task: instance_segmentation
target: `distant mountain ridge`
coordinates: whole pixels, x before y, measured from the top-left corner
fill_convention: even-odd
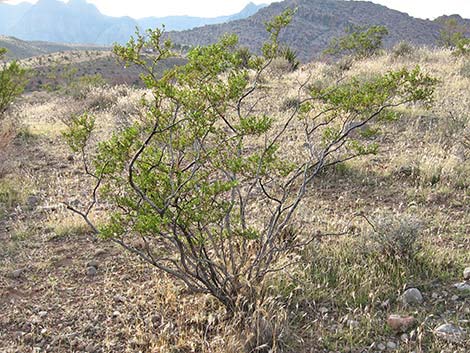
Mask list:
[[[234,33],[238,35],[242,46],[246,46],[253,50],[259,49],[267,37],[264,23],[287,8],[298,9],[292,22],[281,35],[281,40],[297,51],[299,58],[305,61],[318,57],[323,50],[327,47],[332,38],[343,35],[346,29],[352,25],[370,26],[375,25],[385,25],[390,33],[385,40],[385,44],[388,48],[400,41],[407,41],[416,45],[434,45],[438,42],[443,25],[438,21],[434,21],[414,18],[405,13],[400,12],[375,3],[363,1],[323,0],[286,0],[282,2],[274,3],[260,10],[251,17],[228,23],[207,26],[179,32],[172,32],[168,34],[174,42],[183,45],[206,45],[215,41],[225,33]],[[470,20],[466,20],[459,17],[461,23],[470,23]]]
[[[204,18],[185,16],[155,17],[149,17],[141,19],[134,19],[130,17],[112,17],[101,14],[96,6],[84,0],[70,0],[66,3],[58,0],[39,0],[36,4],[22,3],[15,5],[0,2],[0,35],[16,37],[22,40],[44,41],[68,43],[83,43],[99,45],[110,45],[116,42],[125,43],[135,31],[136,27],[143,29],[160,27],[164,24],[167,31],[178,30],[185,30],[209,24],[216,24],[248,17],[255,13],[266,5],[249,4],[240,12],[234,15],[211,18]]]

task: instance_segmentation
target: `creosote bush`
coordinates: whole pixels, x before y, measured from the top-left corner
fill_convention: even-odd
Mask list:
[[[21,67],[16,61],[9,62],[11,63],[5,62],[0,66],[0,119],[12,103],[23,91],[26,85],[27,81],[26,75],[27,71]],[[5,58],[6,49],[0,47],[0,64]]]
[[[330,43],[328,48],[323,53],[327,55],[337,56],[350,55],[357,59],[362,59],[370,57],[377,54],[382,49],[383,43],[383,38],[389,34],[388,29],[384,26],[372,26],[368,28],[359,26],[351,26],[343,37],[333,39]]]
[[[18,62],[14,61],[9,63],[5,61],[2,65],[2,63],[5,59],[6,49],[0,47],[0,176],[7,172],[6,162],[7,156],[7,149],[11,142],[15,137],[17,133],[17,122],[12,119],[6,119],[5,114],[16,98],[22,94],[27,82],[27,71],[19,66]]]
[[[464,25],[459,24],[455,18],[449,18],[442,23],[442,29],[440,35],[440,42],[444,47],[449,48],[453,50],[455,55],[460,56],[464,56],[470,54],[470,38],[465,34],[468,32],[468,28]]]
[[[324,168],[361,156],[376,153],[378,145],[353,139],[353,131],[374,122],[379,124],[389,119],[389,109],[405,104],[427,104],[431,102],[436,81],[419,69],[391,71],[367,81],[352,79],[330,87],[312,89],[307,95],[304,83],[299,86],[298,103],[279,117],[256,109],[259,101],[273,93],[259,84],[259,79],[281,52],[282,48],[278,40],[280,32],[290,22],[293,12],[288,10],[265,25],[271,38],[262,48],[262,56],[251,58],[247,69],[245,56],[237,49],[237,37],[229,34],[213,45],[193,48],[187,55],[187,65],[170,69],[161,77],[154,72],[160,61],[172,56],[171,42],[163,39],[162,30],[148,31],[146,36],[138,34],[125,46],[115,46],[114,53],[128,65],[138,65],[147,72],[141,78],[154,97],[142,100],[146,113],[138,122],[100,143],[96,151],[89,151],[89,140],[94,132],[94,117],[88,114],[74,119],[64,136],[75,152],[82,153],[86,171],[95,184],[90,204],[84,211],[68,205],[69,209],[81,215],[96,234],[119,244],[145,261],[181,281],[194,293],[207,293],[218,299],[230,315],[252,313],[263,301],[266,291],[266,277],[291,265],[282,260],[286,254],[309,243],[308,239],[285,239],[297,209],[308,189]],[[287,158],[281,142],[291,127],[300,121],[303,126],[304,146],[297,159]],[[108,204],[107,221],[98,228],[93,221],[93,208],[98,203]],[[270,96],[270,100],[282,102],[283,97]],[[138,239],[143,246],[134,246],[132,239]]]

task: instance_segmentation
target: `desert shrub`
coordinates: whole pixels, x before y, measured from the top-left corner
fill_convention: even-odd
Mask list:
[[[414,217],[404,215],[396,216],[392,214],[382,214],[374,217],[371,223],[372,228],[368,234],[368,238],[372,250],[386,259],[391,260],[410,262],[416,259],[417,254],[422,249],[419,241],[420,231],[422,227],[421,223]]]
[[[0,64],[0,176],[6,172],[7,148],[15,137],[17,133],[17,122],[10,118],[6,119],[5,114],[6,112],[17,97],[21,95],[27,83],[27,71],[21,67],[15,60],[13,62]],[[0,48],[0,63],[4,58],[7,49]]]
[[[9,63],[5,62],[0,68],[0,119],[11,104],[23,91],[26,85],[27,81],[27,71],[23,68],[21,68],[17,61],[13,61]],[[4,60],[4,56],[6,52],[6,49],[0,48],[0,62]]]
[[[383,39],[389,32],[385,26],[374,26],[368,27],[352,26],[347,29],[347,33],[342,37],[333,39],[330,43],[328,48],[324,52],[324,54],[329,55],[337,56],[350,55],[358,59],[368,58],[379,53],[383,45]]]
[[[283,268],[280,262],[287,253],[303,245],[297,238],[285,242],[286,230],[290,228],[296,210],[307,192],[307,188],[324,168],[356,157],[376,153],[376,144],[362,143],[352,137],[353,131],[372,122],[381,123],[387,108],[413,102],[425,104],[431,103],[435,80],[418,69],[391,71],[366,82],[352,78],[335,86],[313,91],[307,96],[298,95],[299,104],[281,118],[252,108],[271,93],[259,86],[259,79],[279,55],[281,48],[278,39],[280,32],[290,21],[293,12],[287,11],[267,24],[270,39],[262,48],[263,55],[250,61],[252,73],[244,67],[238,51],[236,36],[225,36],[217,44],[191,49],[186,65],[170,69],[159,79],[152,70],[164,59],[172,56],[170,40],[162,40],[162,30],[148,31],[146,36],[138,34],[125,46],[116,46],[113,51],[128,64],[139,65],[148,73],[142,77],[153,97],[142,100],[145,113],[140,121],[100,143],[94,158],[89,162],[88,142],[94,131],[94,117],[86,114],[73,120],[65,136],[74,151],[82,153],[86,171],[95,183],[91,204],[85,211],[68,205],[69,209],[81,215],[97,235],[115,242],[150,264],[180,280],[192,291],[210,294],[219,300],[229,313],[252,313],[263,301],[268,275]],[[315,151],[307,147],[294,158],[288,155],[280,143],[295,122],[302,121],[305,146],[315,146]],[[98,200],[109,205],[106,222],[98,228],[92,221],[91,213]],[[142,53],[150,47],[155,55],[150,63],[142,58]],[[144,247],[132,246],[134,237],[143,240]],[[351,116],[359,123],[347,128]],[[268,98],[279,103],[282,94]]]
[[[280,107],[280,111],[284,112],[288,111],[292,109],[296,109],[299,107],[300,103],[298,97],[286,97],[288,98],[284,99]]]
[[[295,71],[299,68],[300,64],[300,62],[297,57],[297,53],[292,49],[289,47],[285,47],[281,49],[280,53],[280,57],[285,59],[286,60],[290,67],[289,66],[290,71]]]
[[[70,81],[67,85],[62,88],[62,91],[66,94],[71,96],[77,99],[82,99],[86,98],[88,93],[94,88],[100,87],[104,87],[106,84],[106,82],[101,74],[96,74],[94,75],[86,75],[78,77]]]
[[[335,65],[336,68],[340,73],[348,71],[352,68],[354,61],[354,57],[350,56],[345,56],[341,58]]]
[[[415,51],[415,49],[411,43],[405,41],[401,41],[394,46],[391,51],[392,57],[396,59],[402,57],[408,57],[412,56]]]
[[[252,60],[253,56],[253,55],[248,47],[242,47],[238,49],[238,54],[239,56],[241,61],[241,65],[246,68],[249,68],[250,66],[250,61]]]
[[[454,53],[459,56],[466,55],[470,54],[470,38],[466,33],[470,31],[465,25],[460,25],[455,18],[450,18],[442,22],[442,27],[440,35],[440,42],[442,46],[453,49]]]

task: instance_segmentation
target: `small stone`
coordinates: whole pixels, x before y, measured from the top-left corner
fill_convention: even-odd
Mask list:
[[[25,271],[24,269],[18,269],[13,271],[9,274],[9,275],[10,278],[14,279],[18,279],[22,276]]]
[[[118,317],[122,314],[118,311],[114,311],[112,315],[114,317]]]
[[[48,312],[46,311],[40,311],[38,314],[39,317],[41,318],[45,318],[48,314]]]
[[[397,344],[391,341],[390,340],[387,344],[387,348],[390,350],[394,350],[397,349]]]
[[[106,254],[106,250],[102,249],[97,249],[94,254],[95,257],[99,257],[104,255]]]
[[[402,298],[404,303],[409,305],[420,304],[423,302],[423,298],[421,292],[416,288],[410,288],[405,291]]]
[[[438,299],[439,298],[439,294],[435,292],[433,292],[431,296],[433,299]]]
[[[33,209],[37,207],[40,201],[38,196],[32,195],[27,198],[27,204],[30,209]]]
[[[325,314],[328,313],[329,309],[328,311],[328,308],[324,307],[321,307],[319,310],[319,311],[321,314]]]
[[[470,267],[468,267],[464,269],[463,274],[464,280],[470,280]]]
[[[457,295],[455,295],[451,297],[452,302],[453,301],[457,301],[459,298],[459,296]]]
[[[120,295],[115,295],[113,298],[115,302],[122,303],[123,303],[127,300],[126,299],[124,296]]]
[[[97,275],[97,271],[96,267],[91,266],[87,268],[86,273],[88,277],[93,277]]]
[[[415,318],[411,316],[405,317],[403,317],[399,315],[390,315],[387,320],[387,323],[390,328],[397,333],[406,332],[412,328],[414,325],[415,327],[416,322]]]
[[[384,344],[380,343],[377,345],[377,349],[381,350],[379,351],[383,351],[387,348],[386,347]]]
[[[453,286],[458,290],[462,292],[470,292],[470,283],[466,282],[461,282],[463,283],[458,283]]]
[[[461,328],[456,326],[452,324],[444,324],[437,327],[434,331],[435,335],[449,342],[459,343],[465,339],[465,332]]]
[[[47,329],[45,328],[44,328],[40,331],[41,335],[45,335],[47,333]]]
[[[408,334],[405,333],[401,335],[400,338],[402,342],[408,342],[409,338]]]

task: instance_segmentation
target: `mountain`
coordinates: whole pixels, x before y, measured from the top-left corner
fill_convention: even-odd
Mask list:
[[[6,57],[9,59],[22,59],[59,52],[92,50],[97,51],[104,51],[109,50],[109,48],[90,45],[68,44],[36,41],[24,41],[13,37],[1,36],[0,34],[0,47],[7,49]]]
[[[173,41],[182,45],[203,45],[212,43],[225,33],[234,33],[238,35],[242,46],[246,46],[254,50],[261,47],[262,43],[267,39],[264,23],[287,8],[297,8],[297,12],[288,28],[282,33],[281,40],[287,43],[296,50],[300,59],[309,60],[318,56],[327,46],[332,38],[343,35],[345,30],[352,25],[385,25],[389,30],[390,34],[385,40],[385,45],[389,47],[401,40],[408,41],[416,45],[434,45],[439,38],[441,26],[438,22],[414,18],[404,13],[371,2],[359,1],[327,0],[288,0],[272,4],[260,10],[251,17],[227,23],[202,27],[191,30],[168,33]]]
[[[253,3],[250,3],[238,13],[230,16],[225,16],[210,18],[183,16],[152,17],[143,18],[138,20],[139,26],[141,28],[155,28],[164,25],[166,30],[171,31],[176,31],[187,30],[206,25],[217,24],[223,23],[240,19],[246,18],[253,15],[261,9],[267,6],[266,4],[257,5]]]
[[[0,33],[5,33],[11,27],[20,20],[23,16],[33,5],[29,3],[24,2],[17,5],[12,5],[5,3],[0,2]]]
[[[58,0],[40,0],[35,4],[23,3],[16,5],[0,4],[0,34],[16,37],[25,40],[34,40],[69,43],[86,43],[102,45],[110,45],[116,42],[121,43],[127,42],[131,35],[135,33],[136,26],[142,29],[160,27],[165,24],[167,30],[185,30],[208,24],[222,23],[230,20],[248,17],[266,5],[248,4],[240,13],[230,16],[211,18],[203,18],[183,16],[163,17],[150,17],[137,20],[129,17],[112,17],[101,14],[95,5],[89,3],[85,0],[70,0],[66,3]]]

